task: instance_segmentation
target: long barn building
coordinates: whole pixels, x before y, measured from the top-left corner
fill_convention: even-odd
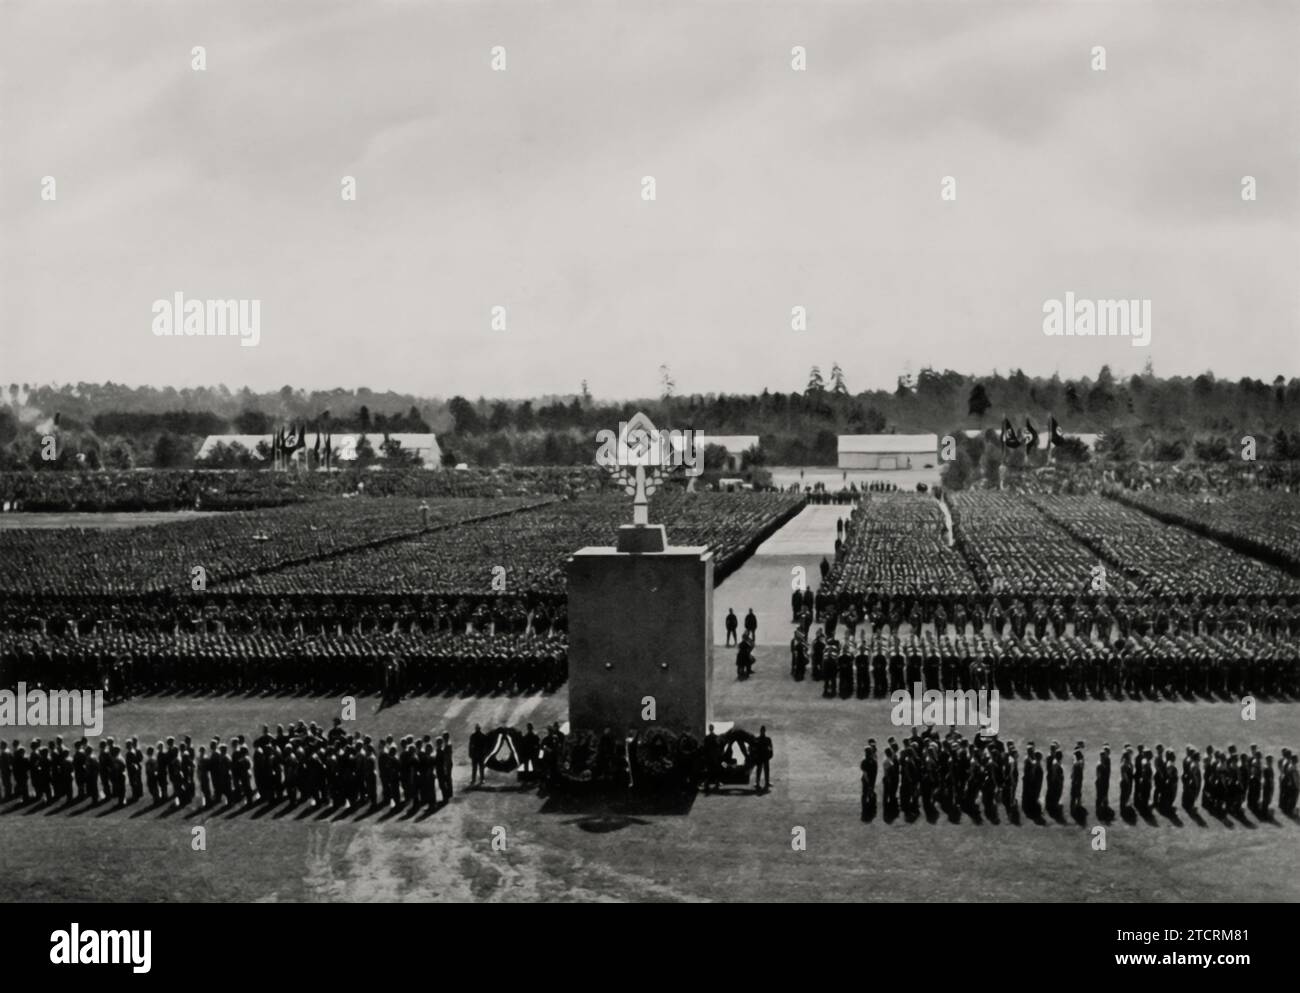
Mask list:
[[[838,439],[838,467],[844,469],[875,470],[889,470],[930,468],[937,464],[938,436],[934,434],[904,435],[900,434],[877,434],[873,435],[841,435]]]

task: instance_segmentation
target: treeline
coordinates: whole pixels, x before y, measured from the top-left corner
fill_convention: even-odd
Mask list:
[[[201,411],[221,419],[226,429],[249,434],[270,432],[270,425],[313,420],[330,411],[336,419],[348,419],[343,429],[355,430],[382,425],[360,425],[363,410],[400,421],[402,426],[389,427],[394,431],[440,431],[449,428],[445,401],[390,391],[379,392],[366,388],[307,391],[286,385],[275,391],[256,392],[247,387],[232,391],[226,386],[183,388],[143,386],[131,387],[110,382],[102,384],[79,382],[75,384],[9,384],[1,400],[7,400],[11,410],[30,409],[47,418],[58,411],[68,426],[90,427],[100,414],[146,414],[167,415],[177,411]]]
[[[759,435],[762,461],[768,465],[836,465],[839,434],[964,432],[997,429],[1005,416],[1019,426],[1028,419],[1045,428],[1048,414],[1056,415],[1069,434],[1105,434],[1099,455],[1113,459],[1218,460],[1238,446],[1244,434],[1256,437],[1261,458],[1300,459],[1300,379],[1221,381],[1208,372],[1196,377],[1158,378],[1150,369],[1121,380],[1104,365],[1095,379],[1062,380],[1058,377],[1030,377],[1022,371],[978,377],[925,367],[916,376],[900,375],[895,390],[852,393],[838,363],[827,378],[814,366],[804,392],[765,392],[755,395],[666,395],[654,400],[613,404],[596,402],[586,395],[540,404],[454,397],[448,403],[451,432],[440,436],[440,443],[486,463],[536,464],[543,444],[548,455],[576,448],[576,458],[588,451],[595,431],[615,427],[641,409],[660,427],[692,428],[718,435]]]
[[[1289,432],[1280,427],[1272,436],[1245,434],[1238,436],[1208,433],[1143,437],[1122,428],[1106,433],[1091,450],[1080,439],[1069,437],[1052,447],[1049,461],[1045,436],[1041,446],[1031,449],[1022,444],[1010,449],[1002,444],[1002,432],[991,429],[971,438],[958,429],[941,439],[941,479],[948,490],[1001,486],[1025,472],[1052,466],[1118,470],[1121,476],[1133,476],[1139,466],[1174,467],[1183,462],[1204,470],[1223,468],[1250,476],[1262,462],[1264,468],[1300,463],[1300,430]],[[944,447],[949,447],[951,458],[944,456]]]
[[[227,420],[211,412],[194,412],[182,410],[159,413],[125,412],[108,412],[95,415],[91,422],[92,429],[97,435],[118,434],[137,436],[147,434],[159,434],[167,432],[175,434],[204,436],[229,431],[231,426]],[[74,420],[70,418],[64,429],[74,429],[81,426]]]
[[[414,406],[405,411],[372,413],[367,405],[337,417],[324,410],[312,418],[287,423],[259,410],[245,410],[228,419],[207,411],[110,411],[90,414],[88,422],[57,410],[35,422],[22,424],[12,408],[0,407],[0,470],[82,468],[124,470],[136,468],[179,469],[194,468],[253,469],[271,466],[271,448],[264,443],[249,447],[220,444],[202,460],[196,459],[204,438],[212,434],[271,435],[287,424],[302,425],[309,433],[311,446],[317,433],[361,433],[367,437],[357,447],[359,463],[363,466],[378,461],[391,465],[411,465],[415,453],[403,451],[399,442],[386,436],[401,433],[431,433],[431,428]],[[311,460],[320,461],[320,456],[312,453]]]
[[[1208,372],[1196,377],[1157,377],[1149,366],[1140,374],[1119,378],[1105,365],[1094,378],[1031,377],[1020,370],[977,377],[928,367],[898,377],[895,389],[853,392],[843,369],[835,362],[827,375],[812,367],[803,391],[750,394],[677,394],[666,369],[661,397],[616,403],[596,400],[585,386],[575,395],[518,400],[454,397],[447,400],[365,389],[306,391],[287,386],[265,393],[216,387],[181,389],[80,383],[57,386],[9,385],[9,407],[0,409],[0,467],[68,465],[183,467],[191,465],[203,435],[224,433],[269,434],[283,424],[305,424],[310,431],[370,432],[378,449],[383,432],[437,433],[445,462],[478,465],[581,465],[592,461],[597,430],[612,429],[642,410],[661,428],[698,429],[714,435],[758,435],[761,440],[760,464],[772,465],[835,465],[839,434],[963,432],[999,427],[1006,416],[1019,426],[1028,418],[1042,426],[1053,413],[1069,433],[1105,433],[1095,458],[1171,461],[1220,459],[1236,450],[1245,434],[1259,439],[1259,458],[1300,458],[1300,378],[1220,380]],[[59,413],[61,448],[56,460],[43,460],[34,426]]]

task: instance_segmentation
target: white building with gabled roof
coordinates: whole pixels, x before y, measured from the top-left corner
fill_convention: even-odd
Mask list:
[[[938,438],[936,434],[876,434],[872,435],[842,435],[837,439],[838,467],[842,469],[890,470],[931,468],[937,464]]]

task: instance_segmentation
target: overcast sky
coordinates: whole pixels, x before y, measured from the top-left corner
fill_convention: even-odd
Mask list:
[[[1282,2],[772,3],[359,3],[7,0],[0,8],[0,380],[389,388],[441,395],[519,396],[575,391],[583,378],[599,398],[654,394],[665,362],[682,392],[801,389],[810,364],[842,363],[852,389],[890,386],[905,366],[1094,375],[1102,363],[1133,373],[1150,357],[1158,374],[1300,375],[1300,5]],[[1042,303],[1065,295],[1151,299],[1152,344],[1043,336]],[[180,291],[189,296],[261,300],[260,346],[219,338],[157,338],[151,333],[152,303]],[[809,330],[790,330],[792,306],[807,306]],[[357,177],[357,202],[340,199],[342,176]],[[940,201],[941,177],[956,177],[957,201]],[[42,176],[56,177],[57,201],[40,200]],[[492,46],[506,47],[507,71],[491,71]],[[806,46],[807,71],[791,70],[792,46]],[[495,305],[507,307],[507,331],[489,329]],[[1107,71],[1090,68],[1092,46],[1106,46]],[[1258,180],[1258,201],[1242,202],[1244,175]],[[207,71],[191,70],[193,46],[206,47]],[[640,198],[645,175],[656,177],[656,201]]]

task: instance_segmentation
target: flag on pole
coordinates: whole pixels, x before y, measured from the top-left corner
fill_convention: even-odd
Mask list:
[[[1065,443],[1065,437],[1061,431],[1060,425],[1054,416],[1049,416],[1049,445],[1060,445]]]
[[[307,456],[306,431],[305,422],[300,422],[298,429],[298,437],[295,447],[295,451],[299,453],[298,458],[298,464],[299,468],[306,464]]]
[[[1010,448],[1012,449],[1020,447],[1022,440],[1014,428],[1009,419],[1004,416],[1001,435],[1004,448]]]
[[[1065,438],[1060,429],[1060,426],[1054,415],[1049,415],[1048,432],[1046,453],[1048,463],[1051,462],[1052,451],[1054,447],[1064,443]]]
[[[1028,418],[1026,418],[1026,429],[1024,437],[1025,447],[1027,452],[1032,451],[1037,449],[1039,444],[1039,433]]]

